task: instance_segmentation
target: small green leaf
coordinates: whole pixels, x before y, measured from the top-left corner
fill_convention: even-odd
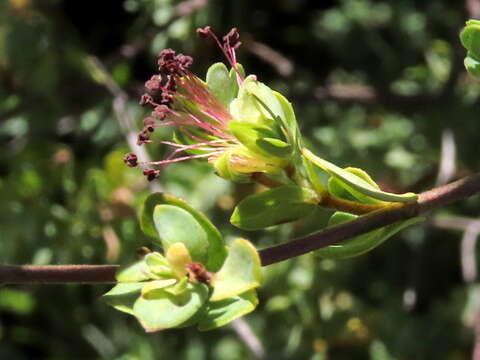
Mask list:
[[[285,118],[280,118],[283,124],[285,131],[288,143],[294,146],[295,150],[299,150],[301,137],[297,122],[292,105],[283,95],[277,92],[273,91],[273,92],[282,108]]]
[[[153,299],[158,297],[162,295],[165,290],[165,288],[170,286],[176,283],[178,281],[175,279],[165,279],[163,280],[156,280],[145,283],[144,284],[143,288],[141,290],[141,296],[146,299]]]
[[[306,159],[310,160],[314,164],[336,178],[343,183],[345,188],[351,193],[356,191],[375,199],[383,201],[394,202],[413,202],[417,200],[418,195],[413,193],[395,194],[382,191],[375,187],[365,180],[351,172],[345,170],[327,161],[316,156],[308,150],[304,148],[302,152]]]
[[[186,291],[187,289],[188,282],[188,278],[186,277],[184,277],[173,286],[166,288],[165,291],[171,294],[176,296],[180,295]]]
[[[260,107],[263,111],[266,117],[269,117],[275,119],[280,118],[281,120],[285,120],[285,114],[283,108],[274,92],[270,88],[264,84],[256,80],[256,78],[252,78],[248,77],[244,82],[244,88],[246,92],[253,95],[260,103]]]
[[[163,248],[168,252],[169,247],[179,242],[184,244],[190,253],[193,260],[203,263],[207,262],[207,253],[209,245],[208,239],[208,235],[199,222],[187,211],[174,205],[156,205],[154,212],[153,217],[157,231],[159,235]]]
[[[348,200],[358,201],[362,203],[368,204],[387,205],[388,203],[371,197],[371,196],[366,195],[352,187],[345,187],[343,182],[336,177],[332,176],[328,182],[328,191],[333,195],[340,198]],[[343,170],[351,173],[366,181],[368,183],[373,187],[379,190],[378,186],[364,170],[350,167]]]
[[[367,233],[339,243],[325,247],[315,251],[315,254],[323,258],[338,259],[348,258],[358,256],[372,250],[380,245],[398,232],[410,226],[419,223],[425,219],[420,217],[416,217],[404,221],[400,221],[390,225],[371,231]],[[358,216],[342,212],[337,212],[332,215],[329,222],[329,226],[333,226],[342,223],[356,219]]]
[[[173,271],[170,265],[165,257],[161,254],[157,252],[153,252],[146,255],[144,259],[146,264],[148,265],[149,270],[151,274],[161,278],[170,278],[174,277]]]
[[[135,263],[120,271],[116,276],[117,281],[122,283],[133,282],[139,282],[151,279],[150,270],[144,259],[143,259]]]
[[[146,283],[120,283],[115,286],[103,296],[104,301],[108,304],[112,306],[116,309],[123,312],[133,315],[133,310],[134,304],[138,297],[140,296],[141,290]]]
[[[480,77],[480,61],[477,60],[472,57],[468,56],[464,59],[464,63],[465,67],[469,73],[476,77]]]
[[[247,291],[260,286],[262,279],[260,258],[256,249],[248,240],[242,239],[236,239],[228,249],[228,255],[220,271],[216,273],[212,280],[213,292],[210,301],[218,301],[242,294]]]
[[[465,27],[461,32],[460,37],[462,44],[468,51],[470,56],[475,59],[480,60],[480,22],[477,20],[468,20]]]
[[[287,185],[249,196],[242,200],[236,207],[230,219],[232,224],[242,229],[249,230],[256,230],[282,223],[299,219],[311,213],[318,202],[318,195],[312,190],[294,185]]]
[[[254,153],[259,154],[268,158],[274,156],[279,157],[283,157],[288,155],[290,151],[289,145],[277,138],[278,136],[274,130],[276,126],[273,122],[270,126],[231,120],[228,124],[230,132],[236,137],[238,141],[244,145],[248,149]],[[278,141],[278,143],[276,143],[265,139],[270,139]],[[266,123],[270,123],[270,121],[266,121]],[[285,145],[281,145],[282,142]]]
[[[234,84],[232,81],[228,70],[226,66],[222,63],[216,63],[208,68],[206,77],[206,81],[207,85],[212,92],[220,101],[224,106],[228,109],[230,103],[236,96],[238,91],[238,87],[235,87],[236,81]]]
[[[275,138],[269,138],[261,138],[256,141],[257,145],[263,152],[267,153],[272,156],[277,157],[287,157],[291,155],[292,150],[292,146],[285,142],[279,139]]]
[[[204,331],[217,328],[227,324],[233,320],[253,311],[258,304],[258,299],[255,290],[251,290],[237,296],[214,302],[209,302],[207,305],[207,309],[201,318],[198,323],[198,329]]]
[[[152,332],[174,327],[181,325],[195,315],[205,302],[208,296],[208,288],[203,284],[194,284],[188,283],[186,291],[179,296],[174,296],[166,292],[150,300],[141,297],[134,303],[133,312],[147,332]]]
[[[141,227],[145,234],[155,238],[159,237],[166,252],[170,245],[177,242],[183,242],[188,249],[194,261],[203,262],[209,271],[217,271],[221,266],[226,256],[224,243],[221,235],[217,228],[201,213],[196,210],[184,201],[172,195],[164,193],[156,193],[149,196],[145,202],[141,214]]]

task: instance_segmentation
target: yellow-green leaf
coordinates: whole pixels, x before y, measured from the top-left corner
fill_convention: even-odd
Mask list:
[[[228,249],[228,255],[220,271],[215,274],[212,280],[213,292],[210,301],[218,301],[235,296],[239,295],[247,291],[260,286],[262,280],[261,265],[260,259],[257,250],[248,240],[242,239],[236,239]]]

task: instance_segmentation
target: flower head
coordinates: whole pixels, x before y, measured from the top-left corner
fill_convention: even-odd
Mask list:
[[[126,156],[125,161],[129,166],[148,166],[144,173],[150,181],[159,176],[159,170],[151,167],[160,167],[171,163],[200,158],[206,158],[215,168],[218,175],[231,180],[248,180],[248,174],[261,172],[268,173],[279,173],[289,165],[296,146],[298,130],[292,108],[285,98],[257,80],[255,75],[246,76],[242,67],[236,60],[236,50],[240,45],[238,32],[234,28],[220,41],[208,26],[197,31],[200,35],[211,38],[220,46],[231,67],[230,71],[223,63],[216,63],[209,68],[205,82],[188,70],[194,59],[169,49],[160,52],[158,62],[159,72],[151,77],[145,85],[149,91],[141,97],[140,104],[153,107],[152,113],[144,121],[144,128],[138,135],[137,143],[141,145],[154,142],[151,135],[158,126],[174,126],[176,129],[174,141],[159,141],[174,148],[168,157],[162,160],[145,163],[140,163],[130,154]]]

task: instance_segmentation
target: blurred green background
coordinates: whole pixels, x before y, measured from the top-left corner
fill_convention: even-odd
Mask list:
[[[2,0],[0,8],[0,262],[14,264],[96,264],[133,262],[136,247],[151,245],[139,229],[136,217],[141,202],[152,189],[138,170],[123,166],[122,155],[129,150],[124,130],[140,126],[146,111],[137,104],[145,82],[155,70],[156,54],[166,46],[195,57],[194,72],[203,77],[209,63],[224,60],[218,48],[195,37],[195,27],[210,25],[220,35],[237,26],[244,42],[238,56],[248,71],[292,100],[305,138],[320,156],[344,166],[353,165],[366,169],[385,189],[393,191],[420,191],[476,171],[480,166],[478,154],[480,82],[467,75],[462,64],[464,54],[457,37],[466,19],[475,15],[475,1],[351,0],[332,1],[284,0],[257,1],[159,0],[89,1],[43,0]],[[261,305],[242,322],[206,334],[187,328],[146,335],[133,318],[109,308],[98,298],[110,288],[102,285],[0,286],[0,359],[38,359],[196,359],[361,359],[384,360],[417,359],[469,359],[474,347],[475,318],[480,314],[480,291],[476,282],[475,240],[479,230],[475,219],[480,209],[480,200],[473,198],[437,212],[426,224],[407,230],[367,255],[344,261],[322,260],[311,254],[266,268],[266,284],[259,291]],[[316,229],[321,213],[302,223],[279,226],[265,232],[244,233],[227,223],[235,202],[258,188],[250,185],[233,185],[215,176],[205,163],[192,161],[167,167],[156,186],[181,196],[208,214],[229,239],[241,234],[262,248]],[[167,149],[148,147],[152,159],[162,159]]]

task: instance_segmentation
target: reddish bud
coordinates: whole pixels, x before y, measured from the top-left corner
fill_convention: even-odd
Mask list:
[[[188,273],[189,277],[189,280],[193,282],[199,282],[207,284],[209,284],[210,281],[212,277],[211,273],[207,271],[204,265],[200,263],[191,263],[186,265],[186,269]]]

